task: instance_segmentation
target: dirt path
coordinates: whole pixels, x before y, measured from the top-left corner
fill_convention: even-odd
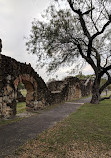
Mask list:
[[[55,125],[55,123],[63,119],[73,112],[83,104],[83,103],[91,101],[90,100],[90,98],[85,98],[87,99],[81,99],[75,102],[67,102],[61,105],[47,111],[43,111],[43,112],[37,115],[32,116],[21,121],[4,126],[0,127],[0,158],[3,158],[8,155],[15,151],[19,146],[23,144],[28,140],[34,138],[40,133],[46,129],[47,129]]]

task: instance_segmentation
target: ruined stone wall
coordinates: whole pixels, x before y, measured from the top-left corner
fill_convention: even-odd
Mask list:
[[[65,85],[64,81],[53,81],[51,82],[50,82],[47,84],[48,88],[52,91],[62,91],[63,87],[64,89],[64,83]]]
[[[66,101],[71,101],[75,99],[76,98],[80,98],[81,96],[81,91],[79,83],[80,83],[79,79],[72,77],[66,79],[65,80],[59,81],[54,81],[50,83],[48,83],[48,88],[51,90],[52,94],[52,98],[53,98],[52,102],[57,103],[55,104],[60,103]]]
[[[91,95],[92,91],[92,87],[93,81],[90,79],[88,83],[87,82],[87,86],[86,84],[85,86],[86,80],[80,80],[81,93],[82,97],[83,97]]]
[[[42,79],[34,70],[31,66],[29,63],[29,65],[22,63],[18,62],[10,57],[4,56],[6,55],[1,55],[2,60],[1,61],[1,65],[0,65],[2,69],[0,70],[2,73],[1,85],[0,90],[1,95],[0,96],[0,111],[1,115],[8,117],[12,115],[12,116],[16,114],[16,109],[17,89],[19,82],[22,82],[27,90],[26,101],[27,110],[36,110],[50,104],[50,92],[47,87],[45,83]]]
[[[75,98],[80,98],[81,96],[80,80],[78,78],[72,77],[68,77],[70,78],[66,78],[65,81],[66,83],[67,81],[67,92],[68,90],[67,95],[67,100],[71,101],[72,100],[77,99]]]
[[[16,115],[17,95],[18,88],[17,88],[19,83],[21,82],[24,84],[27,91],[26,100],[26,109],[31,111],[41,109],[39,108],[43,108],[46,106],[59,103],[66,101],[71,101],[75,99],[76,98],[80,98],[81,96],[85,96],[89,94],[91,89],[90,83],[88,83],[86,87],[84,83],[84,81],[80,81],[78,78],[70,77],[62,81],[53,82],[48,84],[48,88],[45,83],[42,79],[34,70],[31,66],[29,63],[29,65],[22,63],[18,62],[14,59],[0,54],[0,117],[4,117],[9,118],[12,116]]]
[[[67,78],[61,81],[55,81],[48,83],[48,88],[52,91],[53,101],[53,102],[57,103],[67,101],[71,101],[78,98],[90,95],[91,93],[92,85],[90,80],[87,84],[86,86],[85,84],[86,80],[79,80],[78,78],[72,77],[68,77],[70,78]],[[54,88],[56,87],[57,89]]]

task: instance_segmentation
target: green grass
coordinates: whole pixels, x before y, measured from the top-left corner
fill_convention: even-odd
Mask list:
[[[21,102],[17,103],[17,113],[22,113],[26,111],[26,102]]]
[[[24,118],[20,118],[17,117],[10,119],[1,119],[0,122],[0,126],[2,126],[16,122],[22,120]]]
[[[100,142],[107,144],[110,148],[111,144],[111,99],[110,101],[106,101],[102,102],[98,105],[86,104],[80,108],[77,112],[72,114],[69,118],[65,120],[65,124],[66,128],[63,129],[63,126],[60,131],[62,131],[63,130],[63,138],[65,135],[64,142],[62,143],[67,143],[67,141],[74,139],[80,140],[81,141],[85,141],[90,142],[88,141],[95,142]],[[70,137],[67,136],[71,135],[70,136]],[[67,127],[68,124],[68,129]]]
[[[16,153],[20,158],[24,157],[24,155],[27,156],[32,157],[36,156],[42,158],[42,157],[46,157],[48,158],[52,156],[54,158],[64,158],[79,157],[83,156],[83,158],[89,157],[90,155],[94,158],[101,158],[103,155],[103,158],[107,158],[111,157],[111,100],[106,100],[99,103],[101,104],[95,105],[89,104],[85,104],[79,109],[74,113],[73,113],[67,118],[63,121],[56,124],[55,127],[48,130],[44,132],[37,137],[37,139],[30,141],[19,149]],[[84,156],[84,154],[88,155],[89,156]],[[78,152],[79,156],[77,154]]]
[[[108,144],[109,147],[111,147],[111,100],[109,101],[104,101],[102,102],[98,105],[87,104],[83,105],[80,109],[78,109],[76,113],[71,114],[68,118],[63,121],[60,127],[57,131],[56,133],[50,133],[50,137],[51,142],[58,142],[61,144],[65,144],[73,140],[71,139],[77,140],[90,142],[88,141],[99,142],[101,141],[103,143]]]

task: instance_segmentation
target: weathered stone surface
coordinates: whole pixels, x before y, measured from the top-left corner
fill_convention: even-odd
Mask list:
[[[40,108],[46,106],[50,104],[50,99],[47,97],[50,96],[50,92],[47,87],[45,83],[42,79],[34,70],[29,63],[29,65],[28,65],[18,62],[14,59],[11,58],[4,55],[1,55],[1,59],[0,66],[4,69],[0,69],[1,75],[1,81],[2,85],[0,91],[1,96],[0,98],[0,102],[2,105],[0,108],[0,110],[2,106],[2,110],[0,112],[4,117],[8,117],[8,118],[16,114],[17,95],[18,88],[17,90],[17,88],[19,83],[21,82],[24,84],[27,91],[26,99],[22,101],[26,101],[27,110],[28,109],[34,110],[37,109],[37,105]],[[35,102],[39,102],[39,104],[35,104]]]
[[[91,92],[92,85],[90,80],[87,84],[88,85],[83,84],[87,81],[85,80],[80,80],[77,78],[73,77],[69,77],[61,81],[53,81],[47,84],[48,87],[51,91],[52,97],[52,101],[53,103],[57,103],[65,101],[71,101],[77,98],[80,98],[82,96],[88,96]]]
[[[0,99],[0,103],[2,103],[3,98],[1,96]]]
[[[8,85],[7,86],[7,92],[8,94],[13,91],[12,87]]]

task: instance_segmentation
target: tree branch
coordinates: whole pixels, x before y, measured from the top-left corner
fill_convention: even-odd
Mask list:
[[[110,84],[111,84],[111,77],[109,73],[107,71],[106,73],[108,77],[108,79],[105,84],[103,84],[99,91],[100,93],[101,94],[104,89]]]
[[[86,35],[88,38],[89,40],[91,37],[86,25],[85,21],[81,12],[79,14],[79,18],[83,31],[85,36]]]
[[[71,1],[73,0],[67,0],[70,6],[70,7],[72,10],[73,11],[78,14],[79,14],[79,11],[81,10],[78,10],[74,9],[73,4],[75,3]]]
[[[111,65],[110,65],[105,68],[103,68],[103,72],[102,70],[101,74],[107,73],[107,71],[111,69]]]
[[[94,7],[89,10],[83,13],[82,15],[89,14],[92,10],[96,9]]]
[[[68,0],[68,4],[69,2],[70,7],[74,13],[75,12],[77,14],[78,14],[81,25],[83,30],[85,36],[86,35],[88,38],[89,40],[91,37],[86,25],[85,21],[83,17],[84,16],[82,15],[87,13],[92,10],[93,9],[91,9],[84,13],[82,13],[80,9],[76,10],[76,8],[75,10],[73,5],[74,3],[70,0]]]
[[[111,99],[111,95],[108,97],[100,98],[100,101],[102,101],[106,99]]]
[[[88,58],[87,56],[85,56],[80,45],[79,43],[77,46],[80,53],[82,57],[83,58],[91,65],[95,72],[96,74],[97,68],[94,62],[91,58],[92,57]]]
[[[98,36],[99,35],[103,33],[108,25],[111,23],[111,20],[109,20],[103,27],[101,31],[96,33],[92,36],[92,40]]]

